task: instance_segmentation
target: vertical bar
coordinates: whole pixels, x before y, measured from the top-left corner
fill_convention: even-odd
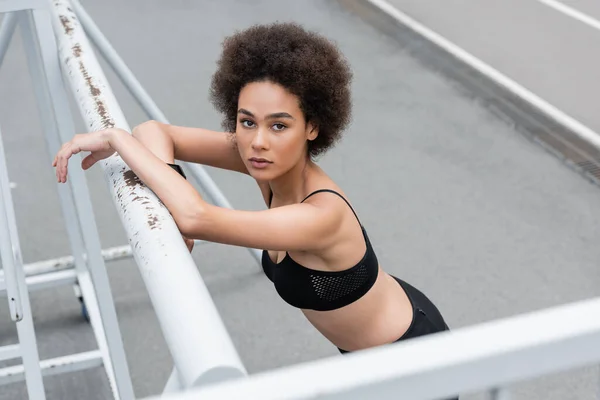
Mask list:
[[[50,98],[44,82],[45,75],[40,61],[41,57],[41,51],[38,47],[33,30],[33,24],[27,15],[19,16],[25,51],[37,104],[45,135],[46,144],[49,152],[49,163],[52,159],[52,155],[60,149],[61,144]],[[78,228],[78,218],[70,187],[65,185],[57,185],[61,209],[67,230],[67,234],[74,260],[75,267],[81,271],[86,271],[86,263],[84,255],[84,247],[81,233]]]
[[[23,308],[16,270],[19,264],[18,257],[19,251],[18,234],[12,229],[16,226],[12,224],[13,219],[7,217],[13,212],[12,208],[12,204],[9,200],[11,195],[9,184],[8,171],[7,171],[1,131],[0,132],[0,196],[3,200],[0,210],[2,217],[6,222],[2,224],[0,231],[0,235],[2,263],[5,277],[5,283],[7,294],[10,314],[12,321],[17,322],[23,318]]]
[[[14,307],[17,331],[26,379],[26,386],[30,399],[45,399],[42,377],[39,362],[39,357],[27,287],[24,274],[13,204],[11,195],[2,139],[0,134],[0,254],[7,281],[7,288],[16,284],[16,292],[9,296],[9,303],[16,298],[10,296],[15,296],[20,301]]]
[[[134,393],[130,378],[116,313],[112,299],[108,278],[101,253],[101,249],[88,191],[82,171],[74,167],[69,174],[71,191],[62,200],[69,205],[74,205],[74,212],[69,212],[68,229],[73,234],[77,229],[77,219],[83,240],[83,246],[81,240],[75,243],[77,247],[85,247],[88,257],[88,271],[93,282],[100,316],[94,326],[104,326],[104,333],[94,329],[100,348],[103,352],[106,371],[115,397],[125,399],[134,399]],[[45,118],[44,124],[47,128],[48,143],[54,145],[59,141],[67,141],[75,133],[69,110],[69,105],[62,79],[58,58],[58,51],[54,38],[54,32],[49,18],[50,14],[45,11],[37,10],[29,13],[22,21],[24,25],[29,27],[30,33],[26,40],[32,62],[37,67],[32,75],[38,93],[43,101],[40,105]],[[87,273],[80,267],[78,271],[80,279],[87,279]],[[57,151],[59,146],[51,146],[49,151]],[[77,257],[83,260],[83,253],[79,251]]]
[[[16,24],[16,16],[13,11],[13,13],[8,13],[4,16],[2,24],[0,28],[0,66],[2,65],[3,61],[8,49],[10,42],[15,30]]]
[[[157,121],[169,124],[168,120],[115,50],[85,10],[78,0],[71,0],[71,4],[77,16],[89,37],[126,87],[149,117]],[[197,182],[204,190],[212,202],[220,207],[232,209],[233,207],[211,177],[201,165],[195,164],[187,164],[194,178]],[[260,264],[262,253],[256,249],[248,249],[256,261]]]

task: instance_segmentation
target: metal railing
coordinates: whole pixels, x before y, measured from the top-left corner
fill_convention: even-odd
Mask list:
[[[285,400],[316,399],[330,400],[387,399],[433,400],[480,391],[490,391],[494,400],[504,400],[511,397],[506,385],[542,376],[581,367],[600,364],[600,298],[596,298],[432,335],[345,355],[292,366],[253,375],[247,378],[211,385],[185,393],[164,396],[163,400],[184,400],[201,399],[205,400],[236,399]]]
[[[180,384],[185,388],[206,382],[245,375],[245,370],[225,328],[219,314],[175,223],[169,212],[152,192],[140,182],[119,156],[116,154],[101,163],[104,174],[132,248],[133,256],[139,268],[173,359]],[[116,127],[131,131],[101,69],[80,23],[69,2],[65,0],[55,0],[52,19],[57,39],[62,67],[82,116],[90,131]]]

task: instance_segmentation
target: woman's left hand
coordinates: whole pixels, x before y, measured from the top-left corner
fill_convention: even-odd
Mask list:
[[[67,179],[68,167],[68,162],[71,156],[82,151],[89,151],[92,153],[83,159],[81,165],[84,170],[87,170],[97,162],[110,156],[116,151],[111,147],[110,138],[120,130],[114,129],[105,130],[83,134],[78,134],[73,137],[72,140],[64,144],[58,152],[51,166],[56,167],[56,175],[59,183],[65,183]]]
[[[189,239],[183,236],[182,236],[187,248],[188,248],[189,252],[191,253],[193,249],[195,243],[193,239]]]

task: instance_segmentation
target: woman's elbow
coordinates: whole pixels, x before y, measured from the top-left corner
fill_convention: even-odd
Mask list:
[[[133,136],[139,139],[141,137],[146,134],[150,130],[155,130],[160,127],[160,123],[158,121],[152,120],[148,120],[134,127],[132,131],[132,136]]]
[[[209,225],[207,211],[202,207],[197,207],[194,211],[185,213],[178,218],[174,219],[182,235],[187,238],[194,239],[205,239],[207,228]]]

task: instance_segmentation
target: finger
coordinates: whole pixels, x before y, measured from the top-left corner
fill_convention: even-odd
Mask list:
[[[57,179],[57,180],[60,184],[62,175],[62,173],[61,156],[62,148],[57,154],[55,158],[56,159],[55,162],[56,167],[55,171]]]
[[[62,182],[63,169],[62,162],[62,150],[58,153],[57,158],[57,165],[56,170],[58,181],[58,182]]]
[[[60,170],[59,181],[65,184],[68,171],[68,162],[71,155],[71,148],[70,146],[66,146],[60,153],[59,155],[58,164]]]
[[[93,155],[91,154],[90,154],[83,159],[81,165],[83,170],[86,170],[93,166],[97,161]]]
[[[65,157],[63,164],[63,175],[62,179],[63,183],[66,183],[68,174],[68,163],[70,156],[69,154],[69,157]]]

